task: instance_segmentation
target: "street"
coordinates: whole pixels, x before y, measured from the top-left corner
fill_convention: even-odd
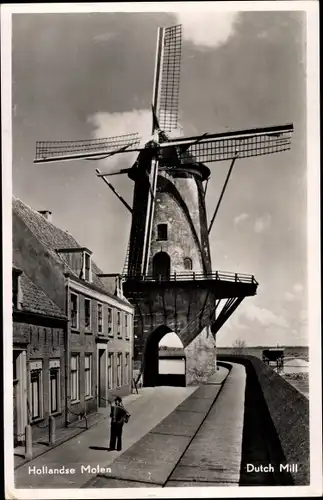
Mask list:
[[[121,452],[107,450],[109,445],[109,420],[106,419],[88,430],[29,462],[15,470],[15,488],[49,488],[80,487],[90,479],[97,474],[97,467],[108,467],[113,461],[133,444],[146,434],[170,413],[198,387],[152,387],[140,389],[138,395],[133,394],[124,398],[124,404],[131,415],[129,422],[124,426],[123,437],[123,448]],[[55,468],[75,469],[75,474],[53,474],[43,473],[39,474],[30,472],[39,469],[46,472],[46,465],[48,469]],[[95,469],[94,472],[81,471],[82,465]],[[110,408],[102,410],[109,416]]]

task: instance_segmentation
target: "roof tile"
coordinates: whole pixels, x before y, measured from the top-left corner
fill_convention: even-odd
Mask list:
[[[27,275],[23,273],[20,278],[21,287],[22,295],[22,299],[21,310],[26,312],[30,312],[40,314],[61,318],[66,318],[66,316],[62,310],[39,288],[37,287]]]
[[[38,212],[27,205],[19,199],[13,196],[13,209],[42,244],[56,260],[64,263],[66,271],[78,277],[75,271],[68,264],[68,262],[63,253],[58,254],[56,250],[60,248],[84,248],[69,233],[57,227]],[[97,274],[102,274],[102,272],[92,259],[92,276],[93,284],[100,288],[105,293],[109,291],[101,280],[97,276]]]

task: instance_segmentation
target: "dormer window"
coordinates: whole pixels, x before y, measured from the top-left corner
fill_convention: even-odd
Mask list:
[[[21,290],[20,277],[22,273],[23,272],[17,269],[13,269],[12,272],[12,302],[13,308],[17,309],[21,309],[22,295]]]
[[[82,247],[70,247],[66,248],[60,248],[55,250],[60,254],[62,258],[72,271],[77,274],[79,278],[88,282],[92,282],[91,256],[92,252],[88,248]]]
[[[89,282],[91,282],[92,275],[91,270],[91,256],[89,253],[85,252],[84,251],[83,258],[84,266],[83,275],[85,280]]]

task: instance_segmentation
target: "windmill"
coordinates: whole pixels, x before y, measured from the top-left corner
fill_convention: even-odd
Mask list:
[[[217,133],[204,133],[198,136],[173,138],[173,133],[178,129],[181,50],[182,46],[182,25],[158,29],[152,103],[152,127],[150,140],[143,145],[138,133],[128,134],[107,138],[77,141],[37,141],[35,163],[57,162],[75,160],[101,160],[111,156],[137,152],[138,158],[131,167],[102,173],[97,169],[97,175],[105,182],[132,215],[132,223],[125,267],[123,273],[125,295],[136,307],[136,334],[135,357],[141,357],[146,367],[146,380],[156,379],[156,351],[159,341],[165,333],[165,328],[177,332],[186,348],[204,328],[210,325],[214,335],[247,295],[255,295],[258,284],[252,275],[212,272],[209,245],[209,237],[235,163],[237,159],[283,152],[290,149],[292,124]],[[207,223],[205,203],[207,185],[211,172],[205,163],[215,163],[220,161],[230,161],[230,167],[210,223]],[[134,183],[133,207],[129,205],[115,189],[108,178],[114,175],[127,174]],[[224,305],[219,313],[219,306],[224,299]]]

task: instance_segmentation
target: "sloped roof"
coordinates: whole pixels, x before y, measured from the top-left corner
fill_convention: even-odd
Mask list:
[[[13,211],[19,216],[34,235],[55,259],[63,263],[65,266],[66,271],[78,278],[77,274],[75,272],[69,265],[64,253],[60,253],[58,254],[56,250],[60,248],[84,248],[75,240],[71,234],[59,228],[54,224],[38,212],[27,205],[19,199],[13,196]],[[92,280],[94,285],[98,287],[104,292],[109,292],[102,281],[98,278],[96,274],[103,274],[102,272],[92,259]]]
[[[22,273],[20,277],[20,282],[21,286],[22,296],[21,310],[26,312],[30,312],[38,314],[61,318],[67,318],[63,311],[39,288],[38,288],[26,274]]]

